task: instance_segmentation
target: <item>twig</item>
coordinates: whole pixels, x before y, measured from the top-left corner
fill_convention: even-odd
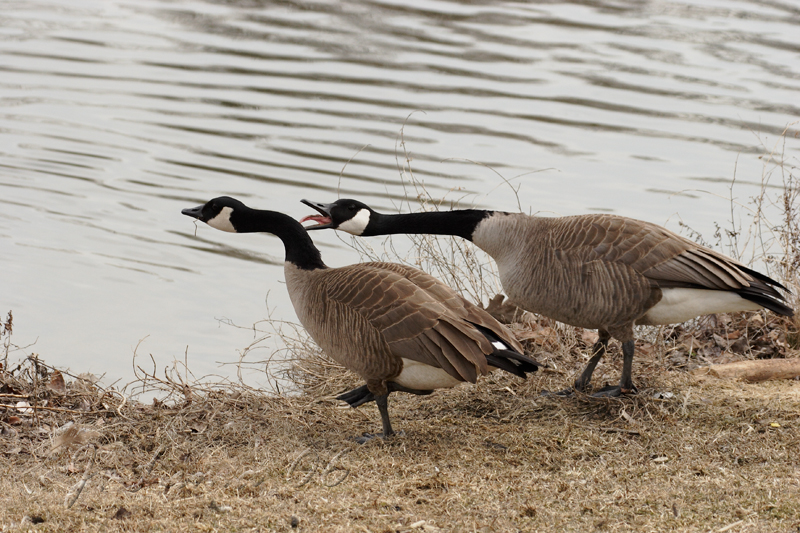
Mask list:
[[[340,191],[343,174],[347,166],[364,150],[370,146],[370,144],[366,144],[353,154],[350,158],[343,166],[340,172],[338,177],[337,188],[337,198],[340,198]]]
[[[640,431],[634,430],[629,430],[620,428],[608,427],[599,427],[589,426],[574,424],[574,427],[579,427],[584,429],[597,430],[606,432],[611,433],[620,433],[634,435],[641,435]]]
[[[65,498],[65,507],[70,508],[75,504],[85,487],[88,481],[93,475],[91,471],[96,457],[97,450],[93,448],[93,455],[88,464],[80,481],[70,489]]]
[[[128,491],[133,492],[137,492],[143,487],[147,477],[149,476],[153,469],[157,461],[166,449],[166,445],[162,444],[157,450],[151,459],[143,469],[142,474],[139,481]]]
[[[31,405],[26,406],[19,409],[30,409],[36,411],[42,410],[46,411],[57,412],[62,412],[74,414],[86,414],[86,411],[79,411],[70,409],[53,407]],[[17,409],[15,405],[0,404],[0,408],[1,407],[8,409]],[[101,410],[99,411],[94,411],[95,414],[101,412],[109,410]]]
[[[745,522],[743,521],[745,520],[739,520],[739,521],[732,523],[717,530],[717,533],[724,533]]]
[[[324,484],[328,487],[333,487],[337,486],[343,482],[349,476],[350,470],[346,468],[338,468],[334,466],[334,462],[343,455],[349,451],[349,449],[343,449],[338,452],[328,463],[325,468],[320,474],[320,478],[324,480],[325,476],[335,470],[342,470],[344,473],[339,479],[334,482]]]
[[[310,449],[306,449],[293,461],[287,473],[286,479],[289,480],[297,467],[300,461],[305,457],[313,453]],[[311,470],[310,470],[297,486],[297,487],[301,487],[309,483],[316,469],[312,466]]]
[[[65,370],[60,369],[45,363],[36,356],[34,363],[35,365],[39,365],[46,368],[50,369],[52,371],[58,371],[65,375],[69,376],[76,380],[83,382],[89,382],[95,387],[103,392],[107,392],[107,389],[97,384],[97,383],[103,376],[101,375],[97,380],[91,381],[87,379],[71,373]],[[28,359],[34,361],[29,355]]]

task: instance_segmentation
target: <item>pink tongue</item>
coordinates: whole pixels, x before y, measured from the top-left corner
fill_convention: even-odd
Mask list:
[[[330,217],[319,215],[310,215],[302,218],[299,222],[302,223],[306,221],[311,220],[317,222],[319,225],[330,224],[332,221]]]

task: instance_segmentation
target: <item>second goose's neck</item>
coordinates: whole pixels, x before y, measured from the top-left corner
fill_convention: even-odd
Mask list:
[[[328,268],[322,260],[321,254],[306,231],[301,224],[289,216],[275,211],[249,209],[237,218],[235,227],[238,233],[259,232],[269,232],[280,238],[284,245],[285,251],[285,260],[294,264],[300,269],[309,270]]]
[[[481,221],[492,215],[494,211],[478,210],[455,210],[451,211],[438,211],[391,215],[374,213],[363,235],[414,234],[430,234],[459,236],[471,241],[476,228]]]

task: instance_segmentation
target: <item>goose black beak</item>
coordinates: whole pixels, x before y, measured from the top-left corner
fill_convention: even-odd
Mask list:
[[[204,204],[196,207],[183,209],[181,213],[199,220],[201,219],[202,211]]]
[[[300,220],[301,224],[306,221],[311,220],[316,222],[318,224],[306,227],[306,230],[316,230],[320,229],[333,228],[330,211],[334,204],[325,204],[302,199],[301,202],[317,211],[321,215],[311,215],[304,217]]]

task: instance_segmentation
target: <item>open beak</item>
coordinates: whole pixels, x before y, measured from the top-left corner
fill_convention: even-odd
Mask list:
[[[324,204],[303,199],[301,202],[306,205],[307,205],[320,213],[320,215],[311,215],[303,217],[300,221],[301,224],[306,221],[311,220],[317,223],[317,224],[305,227],[308,230],[312,230],[323,229],[332,227],[332,220],[330,215],[330,211],[333,205],[334,204]]]
[[[204,205],[202,205],[192,208],[187,208],[182,210],[181,213],[199,220],[201,218],[202,212]]]

